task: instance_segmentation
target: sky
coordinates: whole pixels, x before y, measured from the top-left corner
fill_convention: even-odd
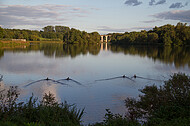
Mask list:
[[[161,26],[166,24],[170,24],[175,25],[179,22],[190,24],[190,0],[0,0],[0,26],[4,28],[8,28],[38,30],[42,30],[43,27],[50,25],[54,26],[56,25],[67,26],[71,28],[75,28],[83,31],[92,32],[96,31],[102,34],[112,33],[117,32],[127,32],[145,30],[149,30],[157,26]]]

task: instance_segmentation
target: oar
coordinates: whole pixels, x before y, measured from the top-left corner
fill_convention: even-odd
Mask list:
[[[68,86],[70,85],[57,81],[52,81],[58,83],[62,85],[67,85]]]
[[[143,77],[135,75],[132,77],[130,78],[137,78],[149,80],[158,81],[162,81],[164,80],[159,80],[148,78]]]
[[[43,79],[32,82],[24,86],[25,87],[27,87],[35,83],[43,81],[50,81],[58,83],[62,85],[69,85],[67,84],[53,80],[54,79],[45,78],[47,79]]]
[[[124,78],[126,78],[134,82],[134,80],[129,77],[128,77],[125,75],[121,76]]]
[[[104,79],[94,80],[97,81],[103,81],[116,79],[121,78],[126,78],[132,81],[135,81],[125,75],[122,76],[121,76],[110,78]]]
[[[57,82],[64,81],[64,80],[71,81],[72,81],[79,85],[83,85],[84,87],[84,85],[77,81],[68,77],[69,78],[57,80]]]

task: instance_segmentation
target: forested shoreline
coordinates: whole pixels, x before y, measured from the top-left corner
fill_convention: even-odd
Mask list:
[[[174,46],[190,45],[190,26],[187,26],[187,23],[181,23],[179,22],[176,26],[169,24],[162,26],[158,27],[156,26],[151,30],[147,31],[143,30],[139,32],[133,31],[135,32],[115,33],[110,33],[111,37],[111,44],[118,44],[139,45],[172,45],[170,46],[176,45]],[[26,39],[28,41],[60,41],[66,43],[72,44],[76,44],[99,43],[100,41],[100,35],[98,32],[86,33],[88,32],[78,30],[74,28],[70,28],[65,26],[46,26],[39,31],[35,30],[28,30],[22,29],[24,30],[16,29],[4,29],[0,27],[0,40],[22,39]]]
[[[74,28],[70,28],[65,26],[47,26],[43,28],[44,29],[39,31],[35,30],[30,30],[22,29],[24,30],[16,29],[4,29],[0,27],[0,39],[2,40],[21,39],[25,39],[28,41],[61,41],[63,42],[72,44],[77,43],[81,44],[84,43],[96,43],[100,41],[100,36],[98,32],[86,33],[88,32],[78,30]]]
[[[147,31],[143,30],[139,32],[133,32],[117,33],[113,33],[111,37],[111,43],[114,44],[121,44],[140,45],[153,45],[157,44],[166,45],[180,45],[178,46],[185,45],[190,45],[190,26],[187,26],[187,24],[179,23],[176,26],[169,24],[159,27],[154,27],[153,30],[151,30]]]

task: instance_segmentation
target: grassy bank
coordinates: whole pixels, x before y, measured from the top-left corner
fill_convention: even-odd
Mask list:
[[[25,47],[30,45],[30,43],[28,42],[18,41],[14,42],[16,41],[0,41],[0,47],[1,49],[5,49],[6,47],[6,49],[11,48],[27,48]]]

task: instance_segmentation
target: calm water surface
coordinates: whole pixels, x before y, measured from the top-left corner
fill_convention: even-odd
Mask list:
[[[104,44],[86,45],[69,45],[55,44],[31,43],[30,46],[9,47],[5,46],[0,47],[0,74],[4,75],[2,84],[6,86],[14,85],[18,85],[21,90],[20,100],[25,101],[33,92],[36,97],[42,97],[44,93],[50,92],[54,94],[57,100],[64,102],[65,100],[70,104],[75,103],[78,108],[85,108],[85,114],[83,118],[84,124],[92,123],[98,121],[102,121],[107,108],[111,109],[112,113],[119,113],[124,114],[125,112],[124,101],[126,97],[136,97],[141,93],[137,90],[142,88],[146,85],[151,85],[153,84],[160,85],[164,84],[162,80],[167,80],[173,73],[182,72],[190,75],[190,47],[175,47],[177,48],[165,47],[127,46],[125,47],[119,46],[112,46]],[[81,85],[72,81],[63,80],[62,82],[67,84],[70,86],[58,84],[50,81],[43,81],[34,83],[27,87],[22,87],[34,81],[47,78],[48,77],[57,80],[69,77],[81,83]],[[144,78],[155,79],[155,80],[142,79],[137,78],[132,81],[126,78],[122,78],[108,79],[120,76],[124,75],[131,77],[135,74]],[[103,81],[95,81],[100,79],[107,79]]]

